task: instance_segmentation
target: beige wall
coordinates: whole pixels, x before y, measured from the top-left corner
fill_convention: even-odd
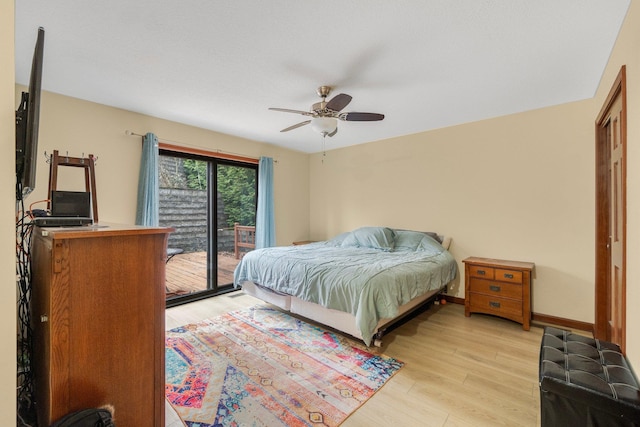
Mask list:
[[[640,314],[638,307],[640,300],[640,235],[640,3],[632,2],[625,21],[595,97],[595,101],[591,115],[595,119],[607,96],[622,65],[626,65],[627,83],[627,234],[627,321],[627,353],[637,373],[640,372]]]
[[[594,294],[583,290],[592,288],[594,263],[593,259],[594,221],[592,101],[584,101],[493,119],[328,152],[322,164],[320,154],[311,158],[311,237],[319,239],[363,225],[380,225],[440,232],[453,238],[451,250],[463,272],[462,258],[476,256],[531,261],[536,264],[533,292],[533,308],[535,312],[592,322]],[[449,294],[464,298],[463,274]],[[566,300],[577,300],[576,304],[566,305]]]
[[[90,154],[97,156],[96,179],[100,222],[110,222],[132,224],[135,220],[138,175],[141,151],[141,137],[125,135],[125,129],[140,134],[153,132],[163,141],[176,145],[182,145],[214,151],[220,150],[251,157],[270,156],[277,162],[274,166],[274,186],[276,213],[276,236],[279,244],[287,244],[295,240],[305,239],[308,234],[309,203],[308,186],[308,163],[306,154],[209,131],[44,91],[41,106],[38,168],[36,189],[28,198],[29,204],[45,199],[48,186],[48,166],[44,152],[48,154],[57,149],[61,155],[80,157]],[[58,188],[66,190],[84,190],[83,168],[60,167],[59,171]],[[16,87],[16,99],[24,87]],[[34,207],[45,207],[43,203]]]
[[[0,340],[3,344],[0,353],[0,425],[5,426],[14,425],[16,418],[16,335],[15,223],[14,201],[15,197],[15,106],[14,87],[15,78],[14,47],[14,0],[0,0],[0,62],[0,148],[4,154],[0,158],[0,199],[5,200],[0,209],[0,239],[3,243],[0,247],[0,310]]]

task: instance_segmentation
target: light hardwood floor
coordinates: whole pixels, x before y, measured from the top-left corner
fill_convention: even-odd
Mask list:
[[[464,317],[464,305],[448,304],[433,307],[385,336],[381,352],[405,362],[405,366],[375,395],[343,423],[343,427],[366,426],[435,426],[443,427],[470,426],[539,426],[538,353],[543,329],[533,324],[530,331],[523,331],[520,324],[487,315],[475,314],[468,318]],[[167,329],[198,321],[230,311],[262,304],[259,300],[238,292],[165,310]],[[178,427],[183,425],[167,403],[167,427]]]

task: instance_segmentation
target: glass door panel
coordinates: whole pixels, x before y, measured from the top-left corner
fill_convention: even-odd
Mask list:
[[[159,211],[160,225],[174,228],[176,231],[170,234],[168,242],[168,259],[166,267],[166,278],[167,298],[177,297],[203,291],[209,289],[208,270],[208,210],[209,212],[207,162],[166,155],[161,155],[159,165]]]
[[[255,247],[255,227],[257,200],[257,169],[253,167],[241,166],[220,162],[217,166],[216,182],[217,192],[216,228],[217,232],[217,282],[219,288],[233,286],[233,272],[243,254]]]

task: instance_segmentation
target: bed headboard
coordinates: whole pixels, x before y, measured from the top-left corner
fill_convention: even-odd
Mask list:
[[[449,250],[450,245],[452,240],[451,237],[438,235],[440,236],[442,241],[441,245],[446,249]]]

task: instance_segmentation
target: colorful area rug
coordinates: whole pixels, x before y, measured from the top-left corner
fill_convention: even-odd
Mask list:
[[[307,323],[274,309],[259,306],[246,310],[232,312],[216,318],[166,331],[166,397],[186,425],[190,427],[233,426],[337,426],[377,391],[403,366],[402,362],[385,356],[369,353],[363,345]]]

